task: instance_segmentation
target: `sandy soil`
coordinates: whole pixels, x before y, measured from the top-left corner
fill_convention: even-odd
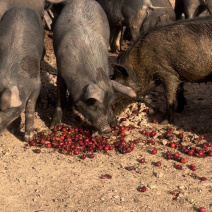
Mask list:
[[[211,157],[198,158],[180,153],[181,157],[186,157],[189,161],[185,164],[171,160],[167,160],[163,155],[168,151],[174,153],[179,150],[169,147],[170,140],[166,139],[161,140],[157,137],[164,134],[168,128],[173,130],[174,143],[179,141],[178,134],[183,133],[182,143],[186,145],[197,146],[192,142],[204,134],[204,139],[199,141],[199,144],[212,142],[212,84],[197,84],[185,83],[185,94],[187,101],[187,106],[182,114],[175,113],[175,124],[164,126],[152,123],[152,119],[160,120],[164,111],[164,93],[162,88],[158,87],[149,93],[149,99],[145,102],[133,102],[126,107],[117,115],[118,119],[126,117],[127,121],[121,123],[127,125],[132,124],[140,129],[129,130],[125,140],[130,141],[138,138],[140,142],[131,153],[123,154],[113,150],[108,153],[101,152],[95,153],[95,158],[82,160],[77,156],[65,155],[54,149],[41,148],[41,154],[34,153],[35,147],[25,148],[26,143],[22,139],[22,134],[15,136],[6,130],[0,137],[0,212],[30,212],[75,211],[79,212],[90,211],[106,212],[117,211],[121,212],[136,211],[169,212],[173,211],[182,212],[199,211],[200,206],[206,208],[207,212],[212,211],[212,165]],[[52,40],[46,35],[46,45],[47,53],[42,64],[41,76],[42,80],[42,88],[36,111],[35,124],[35,133],[42,131],[49,132],[48,128],[54,109],[56,98],[56,70],[55,59],[52,48]],[[65,112],[63,123],[78,126],[82,123],[78,115]],[[140,133],[143,129],[156,132],[157,136],[150,138],[157,143],[149,146],[146,140],[150,139]],[[150,107],[154,113],[151,115],[144,112],[144,110]],[[104,174],[112,175],[112,179],[101,179]],[[194,173],[190,168],[191,163],[196,165],[197,169]],[[159,151],[156,155],[151,154],[151,150],[155,148]],[[175,164],[181,164],[184,168],[178,171]],[[147,188],[146,192],[140,192],[139,188],[145,186]],[[110,62],[114,61],[117,55],[110,55]],[[146,163],[142,164],[138,161],[142,158],[146,158]],[[154,166],[157,161],[162,163],[161,167]],[[207,181],[201,181],[199,177],[206,177]],[[111,136],[111,143],[115,140],[115,136]],[[139,110],[138,114],[133,113],[134,110]],[[22,124],[22,133],[24,130],[24,124]],[[22,114],[23,122],[24,120],[24,114]]]

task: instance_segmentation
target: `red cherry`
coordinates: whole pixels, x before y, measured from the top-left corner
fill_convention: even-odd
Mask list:
[[[109,150],[113,150],[114,148],[114,146],[109,146]]]
[[[42,151],[39,149],[35,149],[34,152],[38,154]]]
[[[87,156],[91,159],[92,159],[96,156],[94,154],[90,154]]]
[[[106,175],[102,175],[101,178],[104,179],[112,179],[112,176],[108,174],[104,174]]]
[[[180,138],[178,139],[182,139],[184,137],[183,133],[179,133],[178,137]]]
[[[180,155],[179,151],[178,153],[177,151],[175,154],[174,152],[174,157],[179,157]]]
[[[150,137],[154,137],[156,134],[156,132],[152,131],[154,132],[152,132],[148,135],[150,135]]]
[[[176,169],[181,170],[182,169],[182,165],[176,165]]]
[[[170,147],[173,148],[177,147],[176,146],[175,143],[170,143]]]
[[[188,153],[189,156],[191,156],[195,153],[194,152],[193,150],[189,150]]]
[[[146,192],[147,188],[144,186],[138,189],[140,192]]]
[[[46,146],[47,148],[51,148],[52,146],[52,144],[51,143],[47,143]]]
[[[86,160],[86,155],[82,155],[81,157],[80,155],[80,159],[84,160],[85,158]]]
[[[206,181],[208,179],[204,177],[200,177],[198,178],[202,181]]]
[[[139,162],[141,163],[145,163],[145,158],[142,158],[142,160],[141,158]]]
[[[109,147],[105,146],[104,149],[104,151],[108,151],[109,149]]]
[[[205,139],[205,136],[204,135],[200,135],[199,137],[201,140]]]
[[[206,212],[206,209],[204,207],[200,207],[199,210],[199,212]]]
[[[31,141],[30,146],[36,146],[38,144],[36,142],[32,142]]]
[[[146,132],[146,130],[142,130],[141,133],[142,135],[146,135],[147,130]]]
[[[152,123],[156,124],[157,122],[157,120],[156,119],[152,119]]]
[[[154,149],[150,152],[153,154],[157,154],[157,149]]]
[[[142,111],[148,114],[149,112],[149,108],[148,110],[147,108]]]
[[[187,158],[181,158],[181,163],[187,163]]]
[[[79,155],[80,154],[79,150],[75,150],[74,153],[75,155]]]
[[[162,164],[159,160],[156,164],[157,167],[161,167],[162,165]]]
[[[140,143],[139,139],[136,139],[132,142],[135,144],[136,144]]]

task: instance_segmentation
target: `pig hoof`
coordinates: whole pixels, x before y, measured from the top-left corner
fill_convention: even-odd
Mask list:
[[[170,124],[168,123],[170,122],[166,119],[165,119],[159,123],[162,125]]]
[[[58,124],[54,122],[51,123],[49,128],[52,130],[53,129],[58,125],[60,124],[58,122]]]
[[[25,134],[24,139],[26,142],[32,141],[33,139],[33,134],[32,133],[28,134],[29,133]]]

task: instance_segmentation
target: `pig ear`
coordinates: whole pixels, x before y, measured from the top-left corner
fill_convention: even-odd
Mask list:
[[[129,76],[126,68],[123,66],[119,64],[113,63],[112,66],[114,69],[114,74],[117,72],[121,73],[124,77],[128,77]]]
[[[125,94],[132,98],[136,98],[137,96],[135,91],[131,88],[123,85],[113,80],[111,80],[112,84],[114,90]]]
[[[103,103],[104,97],[104,91],[96,84],[90,84],[89,86],[88,84],[85,94],[85,100],[87,101],[89,99],[95,99],[99,101],[101,103]]]

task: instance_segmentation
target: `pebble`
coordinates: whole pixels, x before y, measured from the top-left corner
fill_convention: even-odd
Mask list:
[[[118,199],[119,197],[120,196],[117,195],[113,196],[113,198]]]
[[[183,193],[179,193],[178,197],[182,197],[181,198],[185,195]]]
[[[193,203],[195,200],[191,198],[187,197],[186,199],[189,203]]]
[[[179,190],[180,189],[182,190],[186,188],[183,186],[179,186]]]
[[[124,198],[122,197],[119,199],[122,201],[124,201]]]
[[[167,143],[167,139],[166,141],[165,139],[161,141],[163,145],[167,145],[168,141]]]
[[[151,184],[147,185],[150,189],[156,189],[158,187],[155,185],[149,185]]]
[[[161,172],[156,172],[155,175],[156,177],[161,178],[162,178],[164,174]]]

